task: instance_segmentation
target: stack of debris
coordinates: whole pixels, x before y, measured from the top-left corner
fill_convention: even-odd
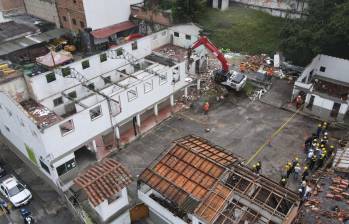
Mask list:
[[[325,197],[332,199],[339,201],[339,200],[348,199],[349,199],[349,192],[348,191],[349,181],[340,177],[341,176],[337,176],[337,177],[332,178],[332,184],[329,188],[331,191],[325,195],[327,196]],[[349,200],[347,202],[347,204],[349,204]]]
[[[245,68],[245,72],[257,72],[260,68],[262,66],[268,66],[267,60],[268,61],[270,62],[271,60],[272,59],[268,58],[266,54],[262,54],[260,55],[246,56],[245,60],[241,63],[243,63]]]

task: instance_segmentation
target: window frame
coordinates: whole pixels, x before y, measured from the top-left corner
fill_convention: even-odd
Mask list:
[[[191,35],[186,34],[185,37],[186,40],[191,40]]]
[[[78,21],[80,22],[80,26],[81,28],[85,28],[85,23],[82,21]]]
[[[62,75],[63,77],[67,77],[67,76],[71,75],[71,68],[70,67],[66,67],[61,69]]]
[[[105,76],[107,77],[103,77],[104,84],[106,85],[112,83],[111,76]],[[107,80],[108,80],[108,81],[107,82]]]
[[[69,119],[71,120],[68,120],[60,124],[59,127],[62,137],[63,137],[73,132],[74,132],[75,128],[74,124],[73,119]],[[62,128],[61,128],[63,124],[67,123],[70,122],[71,122],[72,128],[72,129],[64,133],[62,132]]]
[[[40,159],[42,158],[39,158],[39,162],[42,169],[49,174],[51,174],[50,171],[49,166],[45,165],[47,164],[45,163]]]
[[[179,37],[179,32],[174,32],[173,36],[174,34],[174,37]]]
[[[77,25],[77,22],[75,18],[72,18],[72,21],[73,25]]]
[[[326,67],[324,66],[320,66],[319,71],[322,72],[326,72]]]
[[[166,84],[168,81],[168,76],[166,72],[165,75],[161,75],[160,73],[159,78],[159,84],[160,86]],[[162,79],[162,77],[165,77],[165,79]]]
[[[96,106],[93,108],[89,110],[89,113],[91,121],[93,121],[103,116],[102,109],[101,105],[97,105],[99,106]],[[99,115],[95,116],[97,117],[92,117],[91,115],[91,111],[95,109],[99,109]]]
[[[146,80],[143,85],[144,91],[145,94],[151,92],[153,89],[153,79],[149,80]],[[146,84],[150,84],[150,89],[147,90],[146,88]]]
[[[71,98],[76,99],[77,97],[77,93],[74,89],[74,91],[69,92],[67,95]]]
[[[83,61],[82,60],[81,65],[83,70],[86,70],[84,69],[90,68],[90,63],[88,59]]]
[[[103,53],[99,55],[100,59],[100,63],[102,63],[108,60],[108,58],[107,53]]]
[[[54,72],[51,72],[45,75],[47,83],[50,83],[56,81],[56,76]],[[52,80],[49,80],[49,76],[51,76]]]
[[[66,174],[75,168],[76,168],[76,161],[74,157],[73,159],[71,159],[64,163],[60,165],[55,168],[57,173],[59,177],[64,175]],[[59,170],[63,170],[63,165],[64,167],[64,172],[59,172]]]
[[[58,97],[54,99],[53,98],[53,103],[54,107],[60,106],[60,105],[64,104],[63,97],[61,96],[59,97]],[[57,104],[56,102],[55,104],[56,100],[57,100],[60,99],[60,103]]]
[[[138,49],[138,45],[137,41],[133,41],[135,42],[132,42],[131,47],[133,51]]]
[[[131,89],[127,91],[127,95],[128,101],[129,102],[133,101],[138,98],[138,94],[137,87],[133,88],[135,89]],[[135,93],[133,97],[130,97],[130,94],[133,94],[132,91],[136,92]]]
[[[91,91],[91,89],[95,90],[95,83],[92,82],[87,85],[89,91]],[[92,87],[93,88],[90,87],[91,85]]]
[[[116,49],[116,56],[120,56],[123,55],[123,48],[120,48]]]

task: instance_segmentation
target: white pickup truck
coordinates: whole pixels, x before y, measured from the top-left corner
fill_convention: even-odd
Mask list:
[[[26,204],[31,200],[32,196],[31,192],[26,188],[26,186],[19,182],[16,177],[12,176],[7,176],[9,177],[4,177],[0,183],[0,191],[14,206],[15,207],[19,207]]]

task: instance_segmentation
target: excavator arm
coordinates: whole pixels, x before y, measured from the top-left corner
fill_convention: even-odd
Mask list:
[[[208,50],[212,52],[215,57],[221,62],[222,66],[222,70],[225,74],[226,73],[229,71],[229,64],[225,58],[223,53],[205,36],[202,36],[193,44],[191,48],[189,48],[189,57],[190,59],[191,52],[198,47],[202,45],[204,45]]]

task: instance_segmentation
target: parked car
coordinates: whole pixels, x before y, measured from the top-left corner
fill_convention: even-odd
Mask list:
[[[31,200],[32,196],[31,192],[26,188],[26,185],[24,185],[18,181],[16,177],[12,176],[10,176],[3,179],[0,184],[0,191],[14,206],[15,207],[19,207],[26,204]]]

